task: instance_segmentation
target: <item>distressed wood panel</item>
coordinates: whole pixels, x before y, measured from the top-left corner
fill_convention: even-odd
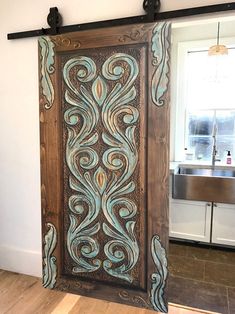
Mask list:
[[[164,312],[167,312],[166,291],[167,269],[168,217],[169,112],[169,23],[159,23],[111,28],[104,30],[87,31],[51,37],[43,37],[39,40],[40,104],[41,142],[43,251],[43,283],[46,287],[128,304]]]
[[[146,227],[145,164],[144,140],[145,136],[145,107],[139,104],[145,102],[145,92],[142,87],[145,83],[140,77],[139,73],[144,73],[145,55],[145,47],[135,46],[131,48],[124,48],[100,49],[98,58],[96,49],[82,51],[82,56],[70,55],[63,56],[61,61],[63,74],[62,92],[65,96],[61,111],[64,118],[64,139],[63,154],[66,158],[64,165],[64,242],[68,244],[64,249],[64,267],[65,273],[105,281],[118,282],[139,287],[144,289],[146,280],[142,269],[145,265],[145,248],[147,244],[144,231]],[[89,77],[83,78],[76,79],[82,66],[94,73]],[[119,63],[120,75],[108,71],[114,63]],[[124,77],[120,76],[126,66],[127,70]],[[86,244],[91,250],[88,255],[83,249],[87,250]],[[78,162],[80,167],[73,167]],[[82,84],[86,80],[86,87]],[[105,244],[103,249],[101,243]],[[141,249],[139,243],[143,244]]]

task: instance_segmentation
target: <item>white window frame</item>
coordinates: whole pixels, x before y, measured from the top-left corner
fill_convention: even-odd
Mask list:
[[[177,83],[175,102],[175,109],[174,130],[175,128],[174,137],[174,161],[183,161],[184,159],[185,138],[186,126],[186,112],[187,90],[187,70],[188,72],[187,63],[187,55],[189,51],[207,50],[209,46],[215,45],[215,39],[206,39],[208,40],[203,40],[180,42],[178,43],[177,64]],[[219,41],[229,47],[234,47],[235,43],[235,37],[228,37],[222,38]]]

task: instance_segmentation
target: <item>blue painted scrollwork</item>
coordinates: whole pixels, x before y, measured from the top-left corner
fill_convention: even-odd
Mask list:
[[[41,51],[40,50],[41,56],[41,80],[42,92],[45,97],[46,100],[45,109],[49,109],[52,107],[54,100],[54,88],[51,79],[51,74],[53,74],[55,70],[54,65],[54,44],[50,39],[49,37],[40,37],[39,39],[39,43]]]
[[[57,234],[56,229],[54,225],[50,223],[47,223],[47,227],[50,228],[45,236],[44,254],[43,263],[44,261],[43,273],[43,287],[53,289],[54,286],[56,282],[57,269],[56,262],[56,257],[52,255],[57,243]]]
[[[139,249],[134,230],[135,226],[135,221],[131,219],[136,215],[137,209],[136,204],[125,196],[135,190],[135,185],[133,181],[128,181],[135,170],[138,160],[138,154],[135,139],[135,124],[139,117],[139,113],[137,109],[129,104],[136,98],[136,89],[134,84],[139,72],[138,64],[134,58],[125,54],[120,53],[114,55],[107,59],[102,68],[102,74],[108,80],[116,81],[123,77],[125,72],[124,67],[119,66],[120,61],[124,62],[129,69],[129,74],[124,84],[118,82],[108,96],[103,105],[102,110],[102,121],[106,131],[102,133],[103,142],[110,147],[103,153],[103,163],[105,167],[113,172],[113,177],[102,199],[102,206],[105,217],[108,223],[103,223],[103,232],[113,239],[105,243],[104,250],[107,259],[103,264],[104,270],[113,276],[132,282],[133,278],[130,274],[131,269],[136,265],[139,255]],[[118,120],[121,115],[126,128],[124,129],[119,126]],[[120,223],[120,219],[126,221],[125,227]],[[117,205],[122,206],[117,210]],[[121,173],[119,176],[118,171]]]
[[[157,272],[152,274],[151,278],[152,282],[152,287],[150,293],[150,300],[154,310],[165,313],[169,312],[168,311],[166,303],[165,305],[164,296],[164,289],[166,284],[167,274],[168,276],[167,263],[166,252],[162,245],[160,241],[159,236],[155,236],[152,238],[151,247],[151,252],[153,260],[157,270]]]
[[[64,117],[68,132],[66,147],[66,161],[71,174],[69,180],[70,188],[77,192],[69,198],[70,215],[70,225],[67,238],[67,250],[77,266],[73,268],[73,272],[93,272],[102,266],[109,275],[131,282],[133,281],[131,271],[136,264],[139,256],[139,249],[134,230],[136,223],[134,219],[137,209],[135,202],[126,196],[135,190],[135,183],[130,179],[134,172],[138,161],[138,153],[135,138],[135,126],[139,116],[139,112],[131,103],[136,97],[135,82],[139,72],[138,64],[134,58],[124,53],[115,53],[103,63],[101,73],[96,69],[96,65],[92,59],[84,56],[71,59],[64,66],[63,75],[66,86],[65,99],[70,106],[65,112]],[[102,211],[106,220],[102,225],[102,230],[109,239],[101,249],[96,236],[101,227],[98,217]],[[94,146],[98,141],[99,136],[107,147],[102,156],[98,156]],[[102,262],[97,257],[102,248],[107,258]],[[96,133],[98,123],[102,122],[102,130],[101,134]],[[111,81],[115,83],[111,90],[105,81]],[[85,86],[85,82],[91,82],[90,90]],[[81,222],[78,217],[85,214]],[[70,75],[73,70],[73,80]],[[122,127],[119,123],[122,118]],[[73,81],[76,76],[77,82]]]
[[[100,222],[97,222],[93,225],[101,210],[101,202],[98,190],[94,183],[97,176],[91,177],[89,170],[95,168],[99,160],[97,152],[91,146],[97,142],[98,138],[98,134],[95,130],[99,119],[99,112],[95,101],[89,93],[83,83],[89,82],[94,79],[96,72],[96,66],[92,59],[85,57],[79,57],[70,60],[65,64],[63,72],[64,80],[68,88],[65,94],[65,101],[72,106],[65,112],[64,119],[67,125],[68,135],[66,150],[66,161],[71,173],[69,181],[70,187],[78,193],[73,195],[69,198],[70,220],[70,225],[67,237],[67,248],[72,259],[76,262],[77,266],[73,268],[73,272],[77,273],[84,272],[92,272],[98,269],[101,265],[101,261],[95,257],[99,254],[99,245],[94,236],[100,229]],[[76,76],[79,85],[79,89],[70,78],[70,72],[74,67],[78,68]],[[79,224],[77,216],[86,214]],[[74,127],[81,124],[80,130]]]
[[[153,30],[152,41],[152,47],[151,47],[154,59],[152,63],[156,68],[152,78],[151,87],[151,94],[153,103],[158,106],[162,106],[166,103],[164,97],[167,92],[169,83],[169,72],[170,68],[169,64],[170,52],[169,34],[170,30],[170,22],[160,22],[162,23],[157,23]]]

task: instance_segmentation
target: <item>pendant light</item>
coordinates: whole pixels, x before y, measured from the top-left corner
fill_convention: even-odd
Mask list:
[[[220,22],[218,22],[217,35],[217,44],[210,47],[208,51],[208,55],[210,56],[223,55],[227,55],[228,53],[228,49],[225,45],[221,45],[219,41],[220,39]]]

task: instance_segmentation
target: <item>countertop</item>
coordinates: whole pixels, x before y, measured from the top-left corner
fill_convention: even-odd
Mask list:
[[[176,168],[181,164],[183,163],[181,162],[170,162],[170,174],[173,174]]]
[[[189,167],[193,168],[195,167],[200,168],[204,168],[206,167],[211,168],[212,166],[211,164],[205,163],[201,163],[190,161],[184,162],[176,161],[172,161],[174,162],[170,162],[170,174],[173,174],[177,167],[181,166],[182,167]],[[216,169],[235,169],[235,164],[229,165],[221,163],[217,163],[215,166]]]

